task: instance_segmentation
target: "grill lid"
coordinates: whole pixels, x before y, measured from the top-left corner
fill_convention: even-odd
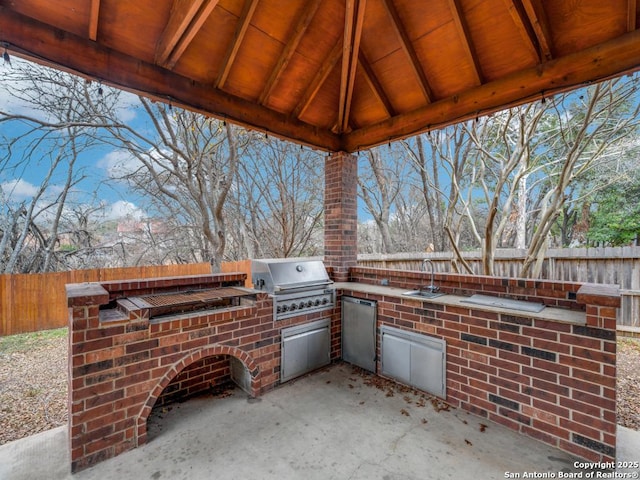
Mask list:
[[[258,259],[252,261],[252,280],[256,289],[264,290],[270,293],[289,291],[296,289],[314,288],[328,285],[332,283],[322,261],[320,260],[304,258],[286,258],[284,259]]]

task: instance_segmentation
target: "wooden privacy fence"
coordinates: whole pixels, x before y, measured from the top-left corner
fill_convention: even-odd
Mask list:
[[[605,247],[593,248],[551,249],[547,251],[540,278],[556,281],[614,284],[620,286],[622,295],[622,304],[619,319],[619,325],[631,327],[640,327],[640,247]],[[358,256],[358,265],[366,267],[414,270],[421,269],[423,258],[431,259],[435,272],[452,272],[453,253],[448,252],[418,253],[388,254],[387,255],[363,254]],[[496,252],[494,272],[497,277],[517,277],[526,253],[523,249],[501,249]],[[463,257],[472,267],[474,274],[482,274],[482,257],[479,251],[463,252]]]
[[[206,274],[212,271],[209,263],[175,265],[111,268],[39,274],[24,274],[0,275],[0,336],[64,327],[68,322],[68,315],[65,285],[69,283],[98,282],[137,278],[146,278]]]
[[[0,275],[0,336],[63,327],[67,325],[67,314],[65,284],[74,283],[107,281],[124,279],[203,274],[209,273],[212,269],[208,263],[87,270],[41,274]],[[622,305],[619,320],[621,326],[640,327],[640,247],[622,247],[618,248],[552,249],[547,252],[541,277],[549,280],[615,284],[622,288]],[[451,272],[452,253],[425,253],[415,252],[389,255],[362,254],[358,256],[358,265],[363,266],[404,270],[420,270],[424,258],[432,259],[435,272]],[[495,275],[516,278],[524,257],[524,251],[513,249],[497,250],[495,262]],[[250,287],[250,259],[237,262],[223,262],[222,272],[246,272],[248,277],[246,285]],[[481,274],[481,252],[473,251],[463,253],[476,274]]]

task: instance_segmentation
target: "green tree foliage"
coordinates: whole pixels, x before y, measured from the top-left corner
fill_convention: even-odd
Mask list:
[[[591,214],[591,224],[587,236],[588,240],[593,243],[615,246],[627,245],[633,242],[637,242],[640,235],[640,204],[637,200],[640,196],[640,177],[634,182],[628,182],[613,186],[598,193],[595,200],[596,208]]]

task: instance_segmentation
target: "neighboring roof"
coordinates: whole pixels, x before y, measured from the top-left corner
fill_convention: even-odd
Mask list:
[[[635,69],[640,65],[640,38],[637,0],[116,0],[0,0],[0,44],[12,53],[165,101],[273,134],[297,142],[332,151],[354,151],[466,119]]]

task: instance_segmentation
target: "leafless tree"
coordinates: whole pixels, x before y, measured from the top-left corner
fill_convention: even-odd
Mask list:
[[[209,261],[215,271],[219,271],[224,257],[227,237],[227,227],[224,209],[237,172],[241,147],[239,129],[223,122],[208,118],[196,113],[153,102],[140,96],[140,101],[149,128],[132,127],[129,123],[114,121],[106,127],[111,135],[110,143],[131,156],[132,161],[123,163],[112,172],[114,177],[128,182],[131,187],[145,196],[150,202],[150,208],[158,217],[166,220],[163,247],[172,253],[166,256],[177,262]]]
[[[407,176],[407,167],[408,161],[407,157],[399,146],[394,144],[387,147],[379,147],[366,151],[360,156],[361,160],[359,170],[358,184],[360,197],[363,201],[366,209],[373,219],[380,233],[382,253],[395,253],[397,245],[394,241],[391,226],[392,212],[396,207],[395,203],[403,191],[408,187]]]
[[[323,157],[314,151],[301,148],[295,145],[259,135],[253,135],[240,165],[237,186],[233,191],[234,201],[230,202],[236,227],[235,233],[236,245],[246,255],[242,258],[269,257],[310,256],[322,254],[323,184]]]
[[[522,277],[537,277],[540,272],[551,229],[567,202],[576,200],[568,198],[568,190],[580,178],[599,168],[615,170],[624,156],[623,152],[631,134],[637,133],[640,109],[638,97],[638,78],[619,78],[591,86],[578,96],[571,94],[560,96],[551,104],[554,128],[546,132],[549,147],[545,154],[545,178],[549,180],[549,188],[541,193],[536,208],[536,228],[531,238],[521,272]]]
[[[113,93],[107,98],[80,78],[22,62],[16,62],[15,67],[3,73],[2,89],[26,110],[18,113],[0,110],[0,124],[10,133],[2,138],[1,177],[4,193],[0,246],[0,271],[7,273],[48,271],[64,268],[64,255],[60,255],[57,246],[59,242],[59,228],[75,191],[84,178],[84,173],[78,162],[79,156],[95,146],[95,119],[85,107],[87,99],[93,96],[95,102],[117,102],[117,94]],[[32,170],[40,171],[41,179],[39,186],[31,185],[23,175]],[[30,185],[29,192],[21,196],[19,189]]]

